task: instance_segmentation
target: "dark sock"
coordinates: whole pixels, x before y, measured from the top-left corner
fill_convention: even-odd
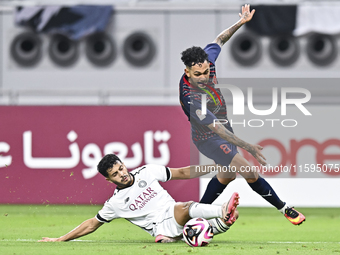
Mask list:
[[[271,204],[277,208],[278,209],[279,209],[283,208],[284,204],[279,198],[272,187],[269,184],[266,180],[261,177],[259,177],[257,181],[253,183],[248,183],[251,188],[260,195]]]
[[[203,196],[200,201],[200,203],[209,204],[210,204],[222,193],[224,189],[227,185],[225,185],[219,182],[216,176],[214,176],[210,181]]]

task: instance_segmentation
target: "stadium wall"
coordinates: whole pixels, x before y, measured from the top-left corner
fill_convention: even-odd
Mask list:
[[[104,154],[115,152],[121,157],[129,169],[150,163],[179,167],[191,164],[209,164],[214,163],[201,155],[198,162],[195,157],[197,152],[191,145],[189,124],[179,106],[17,106],[1,106],[0,113],[2,121],[0,136],[0,164],[1,194],[0,203],[62,203],[99,204],[105,201],[112,193],[114,185],[109,184],[96,172],[96,165]],[[263,146],[269,169],[259,168],[261,175],[268,178],[283,199],[297,206],[340,206],[337,196],[339,191],[340,164],[340,141],[338,137],[337,119],[330,116],[336,116],[340,108],[331,106],[317,107],[307,106],[312,116],[301,116],[300,110],[295,107],[288,108],[290,122],[282,118],[279,111],[270,117],[274,122],[254,116],[248,112],[243,116],[233,116],[229,120],[235,123],[234,130],[240,138]],[[203,178],[184,181],[177,181],[163,184],[178,201],[199,200],[211,175]],[[242,197],[242,206],[266,206],[267,204],[250,189],[242,178],[238,178],[225,192],[239,191]],[[260,167],[253,157],[241,150],[240,152],[253,165]],[[316,133],[314,129],[317,122],[324,123],[322,131]],[[284,125],[296,125],[291,120],[298,122],[296,127],[285,127]],[[217,199],[216,203],[224,202]],[[220,200],[227,196],[222,195]]]
[[[0,87],[1,91],[0,104],[5,105],[13,104],[18,105],[46,104],[91,105],[123,105],[163,104],[178,105],[177,92],[178,80],[184,68],[179,56],[183,50],[193,45],[203,47],[215,39],[216,35],[234,23],[238,18],[239,6],[234,4],[211,5],[201,4],[193,8],[188,5],[155,5],[145,6],[136,4],[135,6],[115,6],[113,16],[105,32],[106,38],[101,41],[104,45],[108,40],[112,43],[116,53],[113,61],[106,65],[94,64],[87,56],[89,43],[86,37],[75,44],[79,55],[73,64],[63,66],[57,63],[51,58],[49,49],[52,44],[60,41],[51,35],[41,34],[34,35],[42,42],[39,47],[41,54],[40,60],[29,66],[24,66],[14,59],[11,48],[15,43],[17,37],[31,31],[24,27],[19,27],[14,24],[14,13],[12,9],[0,11],[1,37],[0,49],[2,58]],[[281,38],[282,43],[287,41],[287,52],[280,53],[273,42],[280,41],[278,37],[256,35],[243,26],[224,46],[217,61],[217,73],[219,78],[339,78],[340,59],[337,53],[340,41],[337,34],[313,41],[314,33],[288,38]],[[307,55],[308,50],[313,44],[326,46],[315,54],[315,58],[326,59],[331,56],[333,60],[322,66],[313,63]],[[295,44],[299,45],[296,55],[296,61],[283,66],[273,60],[270,52],[276,52],[279,58],[285,59],[294,48]],[[133,65],[124,52],[126,47],[129,54],[142,63],[138,66]],[[193,28],[193,21],[207,21],[200,23],[200,33],[196,33]],[[139,33],[145,35],[130,41],[126,39]],[[137,50],[127,46],[134,43],[141,45]],[[31,53],[18,50],[25,58]],[[339,93],[340,89],[336,86],[329,91]],[[63,53],[57,53],[62,59]],[[149,55],[152,61],[146,61]],[[256,61],[251,61],[256,54]],[[97,58],[105,57],[98,54]],[[330,103],[326,98],[323,102]],[[249,45],[243,48],[239,45]],[[245,64],[249,60],[252,64]],[[133,95],[133,101],[129,98]]]

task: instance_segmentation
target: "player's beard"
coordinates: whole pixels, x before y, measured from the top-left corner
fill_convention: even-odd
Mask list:
[[[123,176],[122,183],[123,186],[128,187],[126,186],[131,186],[132,184],[133,179],[131,175],[131,174],[128,173],[126,176]]]

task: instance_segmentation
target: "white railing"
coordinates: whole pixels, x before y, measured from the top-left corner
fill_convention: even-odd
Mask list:
[[[68,89],[22,89],[18,90],[4,89],[0,89],[0,105],[179,105],[178,93],[178,89],[166,89],[120,89],[104,90],[88,89],[82,90]]]
[[[0,105],[180,105],[179,100],[178,89],[173,88],[169,89],[162,88],[154,89],[123,89],[104,90],[88,89],[83,90],[69,89],[22,89],[18,90],[4,89],[0,89]],[[310,91],[312,96],[308,104],[319,105],[339,105],[340,89],[324,88],[311,88]],[[272,103],[272,97],[267,94],[271,91],[265,88],[261,94],[261,89],[255,89],[256,93],[253,97],[254,104],[260,104],[267,105]],[[232,104],[231,98],[228,97],[230,93],[226,92],[227,106]],[[247,95],[247,88],[241,88],[244,94]]]

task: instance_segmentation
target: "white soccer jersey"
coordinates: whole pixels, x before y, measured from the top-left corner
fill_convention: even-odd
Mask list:
[[[98,213],[96,217],[98,221],[105,223],[117,218],[124,218],[128,220],[132,223],[140,227],[152,235],[153,235],[153,228],[158,219],[161,217],[161,211],[163,211],[171,205],[175,203],[175,201],[163,187],[159,183],[159,181],[165,182],[171,179],[171,171],[167,167],[156,165],[145,165],[130,172],[134,179],[133,184],[129,187],[121,189],[116,188],[112,197],[106,201],[102,209]]]

